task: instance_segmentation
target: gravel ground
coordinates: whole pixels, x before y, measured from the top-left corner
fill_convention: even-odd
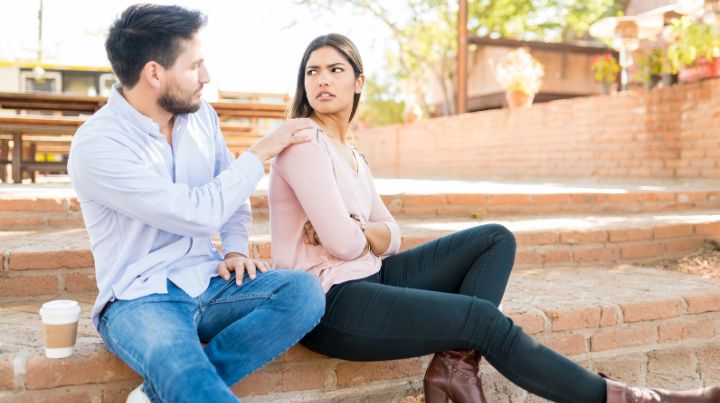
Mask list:
[[[687,256],[679,258],[662,260],[646,264],[646,265],[660,269],[676,271],[689,274],[698,275],[707,278],[720,278],[720,243],[712,241],[708,241],[703,248]]]

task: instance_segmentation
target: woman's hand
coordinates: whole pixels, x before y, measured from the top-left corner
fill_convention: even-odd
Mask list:
[[[311,244],[317,246],[322,244],[315,229],[310,221],[307,221],[304,225],[304,234],[303,238],[305,244]]]
[[[250,279],[252,280],[256,278],[256,271],[266,272],[270,269],[270,265],[266,261],[249,258],[239,253],[233,252],[229,252],[225,257],[224,261],[218,264],[217,269],[220,276],[227,281],[230,279],[230,272],[236,272],[236,283],[239,287],[242,283],[245,271],[247,271]]]

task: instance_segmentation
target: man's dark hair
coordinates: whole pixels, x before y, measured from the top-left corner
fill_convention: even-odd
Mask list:
[[[154,61],[166,68],[171,68],[182,50],[182,41],[191,39],[207,22],[207,17],[199,11],[186,9],[182,7],[172,5],[136,4],[126,9],[110,28],[105,45],[106,51],[114,72],[122,85],[127,88],[133,88],[139,80],[141,71],[147,62]]]

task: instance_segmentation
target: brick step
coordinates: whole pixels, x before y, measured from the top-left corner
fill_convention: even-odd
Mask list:
[[[562,185],[521,185],[495,184],[495,189],[486,183],[457,186],[451,186],[452,181],[419,181],[421,185],[413,184],[409,185],[401,180],[378,179],[377,184],[382,198],[389,209],[396,217],[421,218],[443,217],[494,218],[510,215],[545,215],[634,213],[699,211],[720,207],[720,186],[696,185],[686,187],[677,185],[673,187],[664,186],[596,185],[589,187]],[[73,190],[67,187],[3,188],[0,194],[0,212],[10,213],[39,212],[75,214],[79,209]],[[265,179],[251,198],[255,219],[265,219],[268,215],[267,184]],[[22,225],[22,218],[8,219],[4,226],[0,216],[0,229]],[[29,216],[28,225],[34,225]]]
[[[565,265],[593,265],[626,262],[641,262],[683,255],[701,248],[706,241],[720,238],[720,211],[705,211],[701,214],[563,217],[498,220],[514,232],[518,241],[516,267],[551,267]],[[96,292],[92,255],[86,231],[82,227],[48,230],[0,231],[0,242],[4,258],[0,273],[0,301],[68,292],[73,293]],[[450,233],[491,221],[461,220],[445,218],[434,220],[401,219],[402,249],[408,249]],[[258,221],[253,226],[250,239],[251,256],[268,259],[272,256],[268,221]]]
[[[514,270],[503,303],[503,310],[536,339],[588,368],[634,384],[678,388],[720,383],[720,280],[667,271],[625,265],[616,267],[582,267]],[[6,304],[0,310],[0,322],[4,331],[0,333],[0,400],[10,402],[42,401],[55,402],[122,402],[129,391],[140,382],[140,378],[106,350],[89,320],[92,297],[79,297],[82,308],[77,351],[71,358],[59,360],[45,359],[42,349],[42,336],[37,310],[44,299]],[[234,386],[234,391],[247,402],[334,401],[346,399],[356,401],[395,401],[422,393],[421,377],[430,356],[402,360],[381,362],[349,362],[330,358],[313,353],[301,346],[295,346],[277,359]],[[490,401],[540,401],[535,397],[527,400],[527,394],[505,380],[483,361],[484,388]]]
[[[46,228],[55,228],[78,227],[84,226],[83,218],[79,211],[70,211],[66,212],[0,212],[0,229],[23,229]]]

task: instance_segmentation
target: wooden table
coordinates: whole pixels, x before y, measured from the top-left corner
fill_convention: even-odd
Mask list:
[[[47,148],[52,148],[56,151],[63,151],[68,150],[72,137],[79,127],[84,123],[84,119],[73,117],[4,116],[0,116],[0,165],[10,163],[12,172],[11,176],[14,183],[22,182],[22,174],[26,171],[33,173],[44,170],[55,171],[67,171],[67,166],[65,161],[58,162],[36,161],[34,155],[31,160],[23,160],[22,154],[26,142],[30,142],[33,152],[38,145]],[[236,156],[262,137],[254,127],[229,123],[221,123],[220,127],[228,146]],[[13,140],[12,158],[8,160],[9,154],[8,141]],[[0,180],[5,181],[4,177],[0,174]]]

